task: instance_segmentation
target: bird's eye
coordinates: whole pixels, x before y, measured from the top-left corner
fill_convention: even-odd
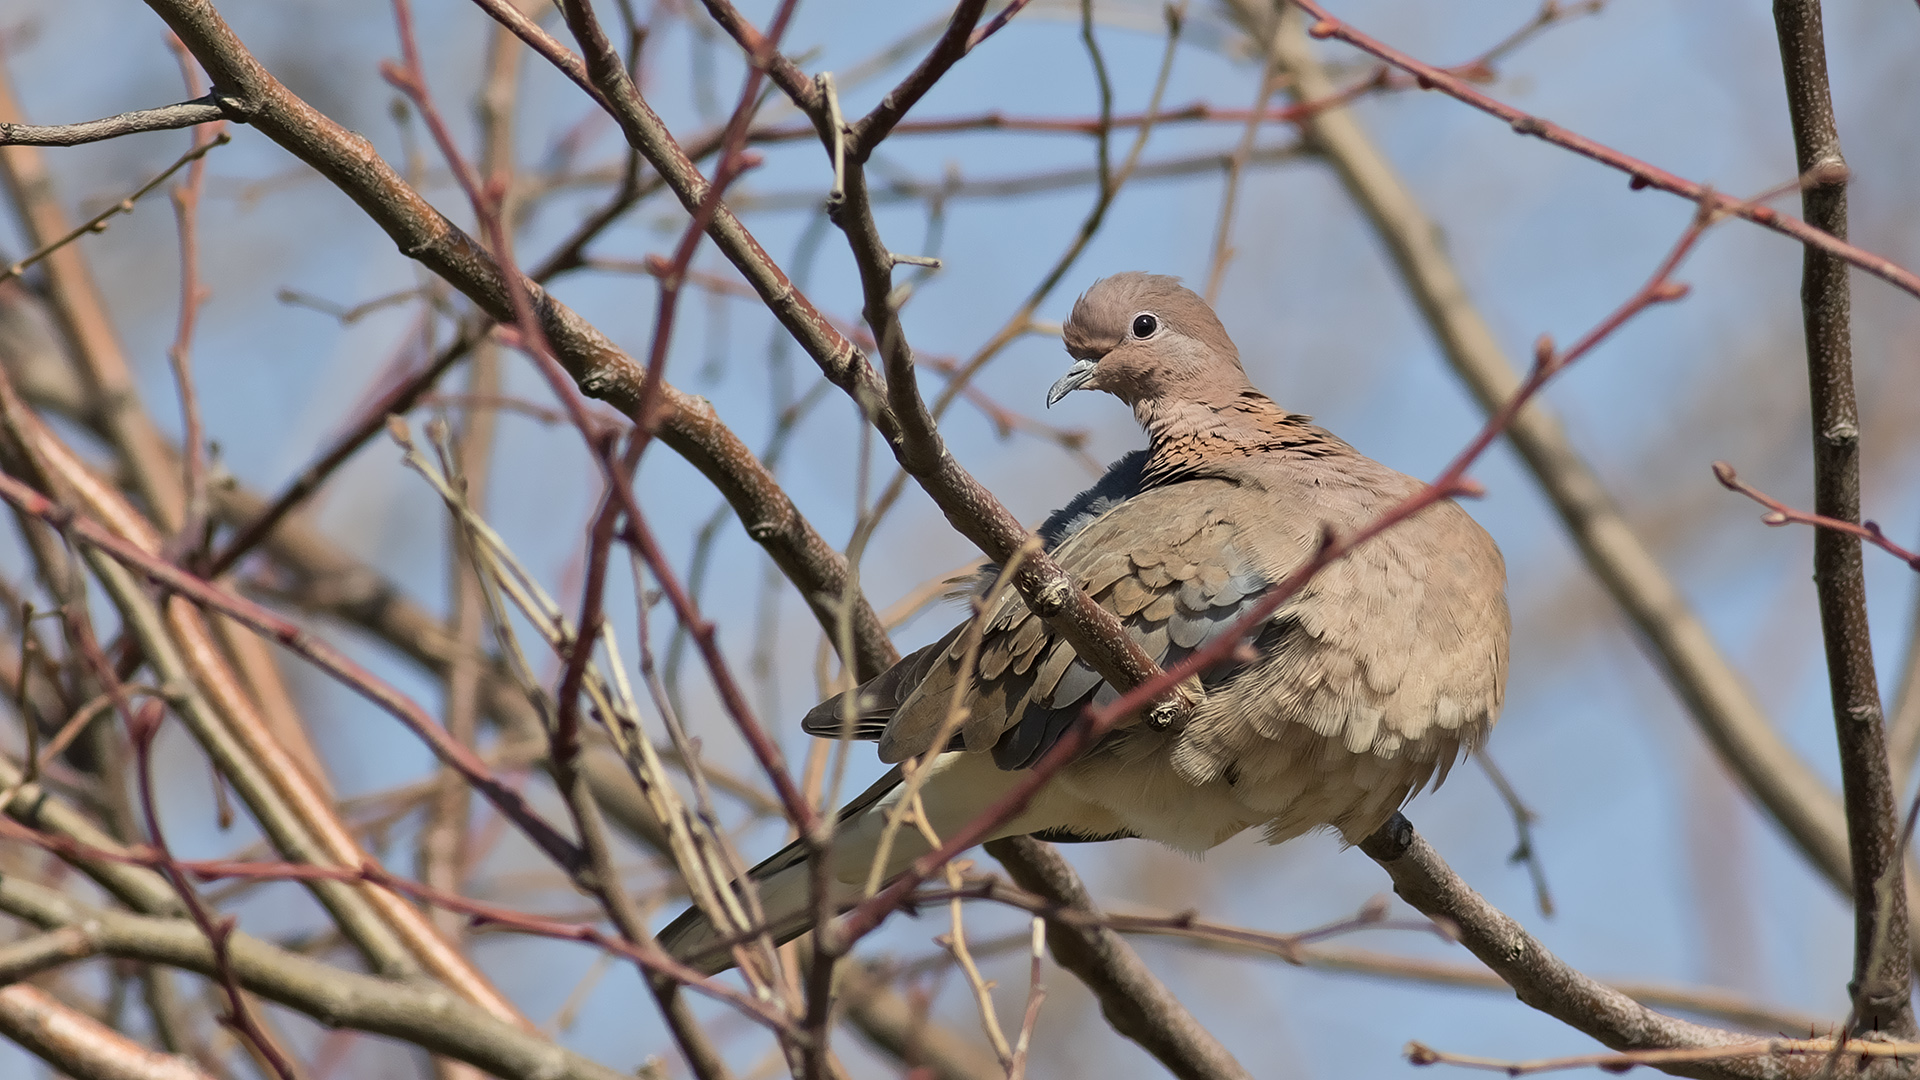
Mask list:
[[[1158,328],[1159,324],[1157,319],[1153,314],[1141,313],[1134,318],[1131,328],[1133,336],[1137,338],[1146,338],[1152,336]]]

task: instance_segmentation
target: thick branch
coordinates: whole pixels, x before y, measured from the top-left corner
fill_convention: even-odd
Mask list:
[[[212,1075],[185,1058],[152,1050],[32,985],[18,983],[0,988],[0,1033],[36,1054],[60,1073],[88,1080],[213,1080]]]
[[[1359,846],[1391,876],[1397,894],[1422,913],[1445,922],[1468,949],[1512,987],[1522,1002],[1590,1035],[1614,1050],[1714,1047],[1749,1042],[1749,1036],[1693,1024],[1655,1012],[1566,965],[1511,919],[1465,884],[1403,816],[1397,814]],[[1814,1075],[1821,1063],[1818,1059],[1779,1059],[1763,1057],[1661,1066],[1676,1075],[1747,1080],[1783,1080]]]
[[[1881,1031],[1904,1037],[1916,1031],[1910,997],[1907,908],[1882,710],[1867,619],[1862,548],[1860,538],[1834,529],[1816,529],[1814,537],[1814,569],[1840,757],[1855,901],[1854,1033]],[[1859,419],[1852,378],[1848,265],[1833,254],[1809,243],[1805,248],[1801,294],[1812,409],[1816,515],[1859,523]],[[1802,186],[1805,222],[1839,240],[1847,237],[1845,171],[1830,95],[1819,0],[1776,0],[1774,10],[1800,174],[1827,178]]]
[[[846,154],[851,161],[864,164],[874,149],[938,80],[973,47],[973,29],[987,6],[985,0],[963,0],[957,5],[946,32],[910,74],[884,97],[869,114],[851,126]],[[807,107],[797,98],[795,104]]]

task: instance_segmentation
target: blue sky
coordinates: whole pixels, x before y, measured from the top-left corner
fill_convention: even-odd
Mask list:
[[[1408,814],[1465,878],[1576,966],[1598,976],[1719,985],[1839,1020],[1851,951],[1850,913],[1727,779],[1511,454],[1498,446],[1475,471],[1490,493],[1470,507],[1506,551],[1516,627],[1510,698],[1491,750],[1540,816],[1537,836],[1560,913],[1540,918],[1501,802],[1470,767]],[[1642,316],[1555,384],[1545,397],[1797,749],[1837,783],[1805,530],[1768,530],[1708,473],[1715,457],[1788,502],[1811,502],[1796,244],[1736,222],[1717,228],[1681,272],[1689,299]],[[272,490],[327,442],[403,345],[417,311],[398,307],[348,325],[274,298],[288,287],[348,305],[420,283],[417,272],[353,206],[257,133],[243,129],[210,159],[204,260],[212,291],[195,352],[208,429],[243,482]],[[1244,182],[1220,312],[1256,383],[1383,462],[1432,477],[1480,423],[1367,228],[1324,166],[1304,160],[1252,170]],[[1543,332],[1568,342],[1633,292],[1685,226],[1692,208],[1437,95],[1406,92],[1364,100],[1357,112],[1439,226],[1474,299],[1515,359]],[[1554,28],[1501,65],[1494,95],[1679,174],[1745,195],[1791,179],[1793,156],[1771,20],[1759,4],[1617,0],[1600,15]],[[1405,986],[1142,941],[1141,952],[1259,1077],[1400,1076],[1409,1038],[1463,1053],[1523,1057],[1587,1049],[1588,1039],[1502,995]],[[1196,861],[1133,841],[1070,851],[1105,903],[1185,907],[1265,930],[1295,930],[1348,915],[1388,883],[1371,861],[1320,836],[1271,850],[1243,837]],[[1834,5],[1827,30],[1857,244],[1912,266],[1920,237],[1911,113],[1920,22],[1908,8]],[[1086,188],[1000,201],[954,200],[938,249],[946,267],[918,290],[904,318],[921,353],[966,356],[981,345],[1063,249],[1093,198]],[[156,18],[127,0],[0,4],[0,23],[31,30],[11,54],[12,75],[33,120],[70,121],[179,99],[178,76]],[[398,51],[384,3],[223,3],[238,32],[280,77],[397,161],[405,154],[376,65]],[[1915,299],[1856,274],[1855,344],[1865,432],[1867,512],[1898,538],[1917,533]],[[557,594],[575,603],[581,530],[598,490],[575,434],[508,417],[492,487],[496,524]],[[945,78],[914,114],[1092,115],[1097,99],[1069,7],[1039,3]],[[1039,316],[1056,320],[1095,277],[1129,268],[1206,278],[1222,181],[1206,175],[1133,184]],[[442,609],[444,515],[384,442],[361,454],[321,503],[329,531]],[[172,219],[158,199],[87,244],[150,404],[168,430],[179,430],[164,358],[177,302]],[[712,402],[752,446],[768,437],[771,320],[752,303],[689,297],[668,377]],[[1529,0],[1368,0],[1335,5],[1339,15],[1421,58],[1457,63],[1502,38],[1535,10]],[[943,429],[962,463],[1031,522],[1088,482],[1074,458],[1033,437],[998,438],[979,411],[962,404]],[[1090,163],[1084,136],[985,133],[890,140],[875,173],[988,179]],[[348,795],[411,781],[428,766],[426,752],[343,691],[300,675],[322,747]],[[1107,461],[1141,442],[1123,406],[1086,394],[1044,413],[1041,396],[1066,362],[1057,342],[1035,335],[1010,346],[978,384],[1008,409],[1088,431],[1092,456]],[[858,445],[850,405],[830,395],[801,427],[781,473],[799,506],[833,543],[847,539]],[[787,44],[808,70],[844,70],[940,10],[922,4],[804,2]],[[912,488],[875,539],[862,576],[880,607],[974,554]],[[1151,1063],[1110,1031],[1069,977],[1055,971],[1040,1026],[1036,1076],[1132,1075]],[[432,86],[468,147],[485,18],[457,0],[422,0],[417,9]],[[177,132],[51,154],[70,209],[97,209],[166,165],[186,143]],[[663,1042],[632,973],[616,969],[593,992],[568,1042],[623,1068]],[[1196,6],[1165,100],[1245,107],[1260,72],[1225,52],[1218,13]],[[752,656],[765,560],[729,520],[704,599],[738,668]],[[777,602],[768,722],[799,756],[798,716],[812,701],[817,631],[789,588]],[[557,1007],[591,957],[565,946],[492,937],[479,953],[537,1018]],[[1163,45],[1152,4],[1102,4],[1100,37],[1122,112],[1144,106]],[[682,462],[655,448],[639,482],[644,502],[681,566],[717,496]],[[594,274],[555,289],[624,347],[644,349],[655,304],[649,279]],[[651,43],[644,88],[677,132],[705,127],[692,84],[702,46],[676,21]],[[530,59],[518,138],[521,162],[536,167],[590,110],[574,89]],[[1914,580],[1896,561],[1868,553],[1870,601],[1883,688],[1890,697],[1909,635]],[[825,190],[831,174],[817,145],[778,145],[736,190],[744,196]],[[676,206],[652,201],[595,247],[605,257],[667,252],[684,222]],[[806,273],[821,309],[851,320],[860,297],[842,241],[831,232]],[[170,820],[201,851],[233,847],[206,824],[203,775],[176,745],[182,776]],[[516,243],[529,262],[603,195],[601,187],[548,200]],[[696,670],[687,672],[688,713],[717,760],[748,767]],[[770,252],[795,273],[809,212],[765,209],[745,217]],[[1149,162],[1233,145],[1238,125],[1166,126],[1145,153]],[[892,246],[916,252],[928,234],[926,207],[905,204],[879,215]],[[928,919],[889,927],[876,947],[919,956],[940,926]],[[438,691],[418,673],[356,641],[356,652],[432,706]],[[1411,934],[1371,934],[1354,943],[1464,960],[1465,952]],[[959,616],[947,607],[905,627],[902,649],[933,639]],[[617,132],[589,126],[581,166],[617,160]],[[738,92],[739,65],[718,45],[714,88],[724,109]],[[434,169],[426,190],[456,221],[468,220],[457,191]],[[939,1000],[942,1019],[971,1031],[970,1008],[956,983]],[[846,92],[848,112],[863,111],[904,68]],[[536,373],[514,357],[512,391],[544,401]],[[760,826],[742,839],[749,858],[774,849],[778,830]],[[287,914],[252,904],[246,926],[268,933]],[[1017,993],[1025,981],[1018,958],[990,970]],[[634,612],[617,587],[615,624],[630,643]],[[800,391],[816,376],[796,350],[785,359]],[[743,1067],[765,1048],[745,1032],[733,1045]],[[1018,922],[982,910],[976,934]],[[858,1069],[885,1074],[846,1039]],[[529,865],[509,848],[497,870]],[[709,248],[697,265],[728,272]]]

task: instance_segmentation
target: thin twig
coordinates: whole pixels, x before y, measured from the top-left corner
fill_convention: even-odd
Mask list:
[[[1769,512],[1761,517],[1762,523],[1772,527],[1799,524],[1846,534],[1873,544],[1920,573],[1920,552],[1911,551],[1892,541],[1875,521],[1854,522],[1796,509],[1739,480],[1733,466],[1721,460],[1712,464],[1714,475],[1722,485],[1768,508]]]
[[[1527,867],[1535,892],[1537,907],[1543,917],[1553,917],[1555,909],[1539,853],[1534,842],[1532,826],[1537,819],[1535,812],[1527,806],[1504,773],[1493,761],[1484,746],[1473,755],[1513,817],[1517,845],[1508,858],[1508,862],[1523,864]]]
[[[47,243],[0,271],[0,283],[17,277],[27,269],[60,249],[86,235],[105,231],[112,218],[132,211],[139,200],[163,184],[179,170],[198,161],[214,148],[231,141],[231,137],[223,132],[211,140],[197,144],[151,180],[66,234]]]
[[[1862,1064],[1871,1060],[1920,1057],[1920,1043],[1822,1039],[1771,1039],[1738,1043],[1732,1045],[1639,1050],[1616,1053],[1597,1053],[1525,1060],[1507,1060],[1437,1051],[1417,1041],[1408,1043],[1404,1054],[1413,1065],[1452,1065],[1471,1069],[1500,1072],[1512,1077],[1595,1067],[1604,1072],[1621,1073],[1643,1064],[1661,1068],[1716,1063],[1729,1063],[1748,1058],[1764,1057],[1779,1058],[1831,1055],[1858,1058]]]
[[[107,140],[138,133],[179,129],[231,119],[240,119],[237,101],[216,91],[192,100],[168,106],[125,113],[97,120],[64,125],[34,125],[18,123],[0,123],[0,145],[14,145],[66,147]]]
[[[172,546],[176,552],[192,551],[200,545],[208,511],[204,426],[192,371],[191,350],[199,311],[209,294],[200,281],[198,250],[198,214],[205,173],[204,153],[226,137],[224,120],[194,128],[192,149],[203,155],[193,159],[184,182],[170,192],[177,220],[181,264],[180,305],[176,337],[167,354],[180,398],[183,425],[182,488],[185,493],[185,511]],[[176,37],[169,36],[169,45],[175,52],[190,92],[198,89],[199,71],[189,53]]]

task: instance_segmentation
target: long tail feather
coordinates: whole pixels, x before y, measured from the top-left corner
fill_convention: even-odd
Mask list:
[[[860,902],[887,820],[903,796],[902,771],[898,767],[845,806],[837,815],[833,846],[832,904],[837,914]],[[996,768],[989,755],[954,752],[940,755],[921,791],[921,802],[935,835],[949,835],[994,803],[1021,775]],[[811,871],[805,845],[797,841],[750,870],[747,876],[758,890],[766,931],[776,943],[786,943],[811,928],[814,912],[810,894]],[[1124,835],[1124,828],[1109,813],[1064,793],[1058,785],[1050,785],[1019,815],[994,832],[994,837],[1046,832],[1078,836]],[[658,934],[657,941],[674,957],[710,975],[734,967],[733,944],[697,906],[689,908]],[[911,822],[903,822],[890,848],[881,879],[889,881],[930,849]]]

